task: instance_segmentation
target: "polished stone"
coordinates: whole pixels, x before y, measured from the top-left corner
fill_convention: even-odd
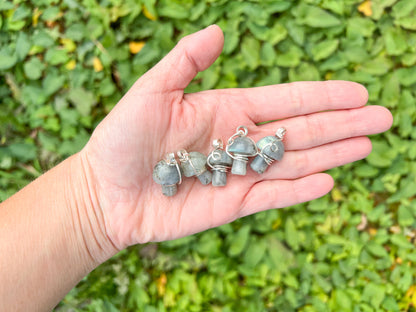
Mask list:
[[[212,185],[215,186],[225,186],[227,182],[227,175],[225,172],[217,171],[219,170],[214,170],[212,174]]]

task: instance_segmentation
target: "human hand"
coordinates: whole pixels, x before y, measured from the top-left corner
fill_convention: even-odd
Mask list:
[[[89,142],[79,154],[89,188],[88,192],[94,211],[86,213],[98,220],[99,227],[92,230],[111,241],[117,251],[133,244],[175,239],[227,223],[241,217],[272,208],[280,208],[315,199],[329,192],[334,184],[330,175],[319,172],[367,157],[371,150],[371,141],[364,136],[385,131],[391,126],[392,117],[389,111],[379,106],[365,106],[368,96],[367,91],[359,84],[344,81],[300,82],[247,89],[213,90],[184,95],[184,89],[198,72],[208,68],[220,54],[223,44],[223,35],[218,26],[213,26],[186,37],[162,60],[153,68],[139,79],[95,130]],[[178,188],[178,193],[172,197],[162,196],[161,187],[152,180],[153,166],[168,153],[184,149],[209,154],[213,139],[222,138],[225,142],[240,124],[248,128],[249,136],[256,141],[264,136],[273,135],[278,128],[283,126],[288,130],[284,140],[286,151],[282,161],[274,163],[262,176],[249,169],[246,177],[228,175],[227,187],[203,186],[196,178],[186,178]],[[255,124],[270,120],[280,120],[259,126]]]

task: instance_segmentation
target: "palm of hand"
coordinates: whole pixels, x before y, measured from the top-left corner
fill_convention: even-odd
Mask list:
[[[138,81],[95,131],[90,141],[82,152],[92,195],[96,198],[98,214],[102,212],[108,237],[119,249],[136,243],[167,240],[181,237],[229,222],[243,216],[267,209],[283,207],[320,197],[332,189],[332,178],[318,172],[365,157],[371,150],[370,141],[362,136],[383,131],[391,125],[391,115],[382,107],[362,107],[366,101],[366,94],[362,87],[356,84],[345,82],[300,83],[241,90],[217,90],[184,95],[183,90],[197,72],[206,68],[217,58],[222,46],[222,35],[217,27],[211,27],[184,39],[169,55]],[[267,135],[272,135],[278,127],[285,126],[288,131],[285,140],[287,151],[282,161],[270,167],[265,174],[259,175],[249,170],[246,177],[228,175],[227,187],[204,186],[195,178],[186,178],[173,197],[163,197],[160,187],[152,179],[153,166],[168,152],[174,152],[184,148],[189,151],[199,151],[206,155],[210,152],[212,140],[218,138],[226,141],[240,124],[247,126],[250,135],[255,141]],[[255,126],[259,121],[286,119],[260,126]],[[203,49],[202,44],[207,44],[208,48]]]

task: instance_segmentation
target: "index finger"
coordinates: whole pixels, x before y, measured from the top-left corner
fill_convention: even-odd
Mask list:
[[[244,109],[248,117],[255,123],[274,120],[323,111],[353,108],[364,106],[368,99],[368,93],[364,86],[355,82],[345,81],[306,81],[244,89],[237,89],[221,90],[225,93],[223,98],[227,104],[232,109]]]

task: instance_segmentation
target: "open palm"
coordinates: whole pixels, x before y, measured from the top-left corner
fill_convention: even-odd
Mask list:
[[[211,27],[184,38],[167,56],[137,82],[96,129],[91,139],[81,153],[92,199],[95,204],[96,213],[102,221],[102,227],[113,244],[119,249],[137,243],[175,239],[232,221],[237,218],[267,209],[284,207],[317,198],[329,192],[333,185],[332,178],[322,171],[366,157],[371,152],[371,142],[364,136],[384,131],[391,126],[391,115],[386,109],[376,106],[363,107],[367,100],[367,91],[357,83],[339,81],[317,82],[302,82],[247,89],[213,90],[184,95],[183,90],[198,72],[210,66],[220,54],[223,43],[222,31],[216,26]],[[182,150],[203,152],[206,156],[211,150],[212,140],[219,138],[226,142],[240,124],[248,127],[248,135],[256,141],[264,136],[273,135],[279,127],[283,126],[288,130],[284,140],[286,152],[282,161],[274,163],[262,176],[249,169],[246,177],[228,175],[227,187],[203,186],[196,178],[186,178],[178,189],[178,193],[172,197],[162,196],[161,187],[152,180],[153,167],[167,153]],[[259,126],[255,125],[268,120],[279,120]]]

